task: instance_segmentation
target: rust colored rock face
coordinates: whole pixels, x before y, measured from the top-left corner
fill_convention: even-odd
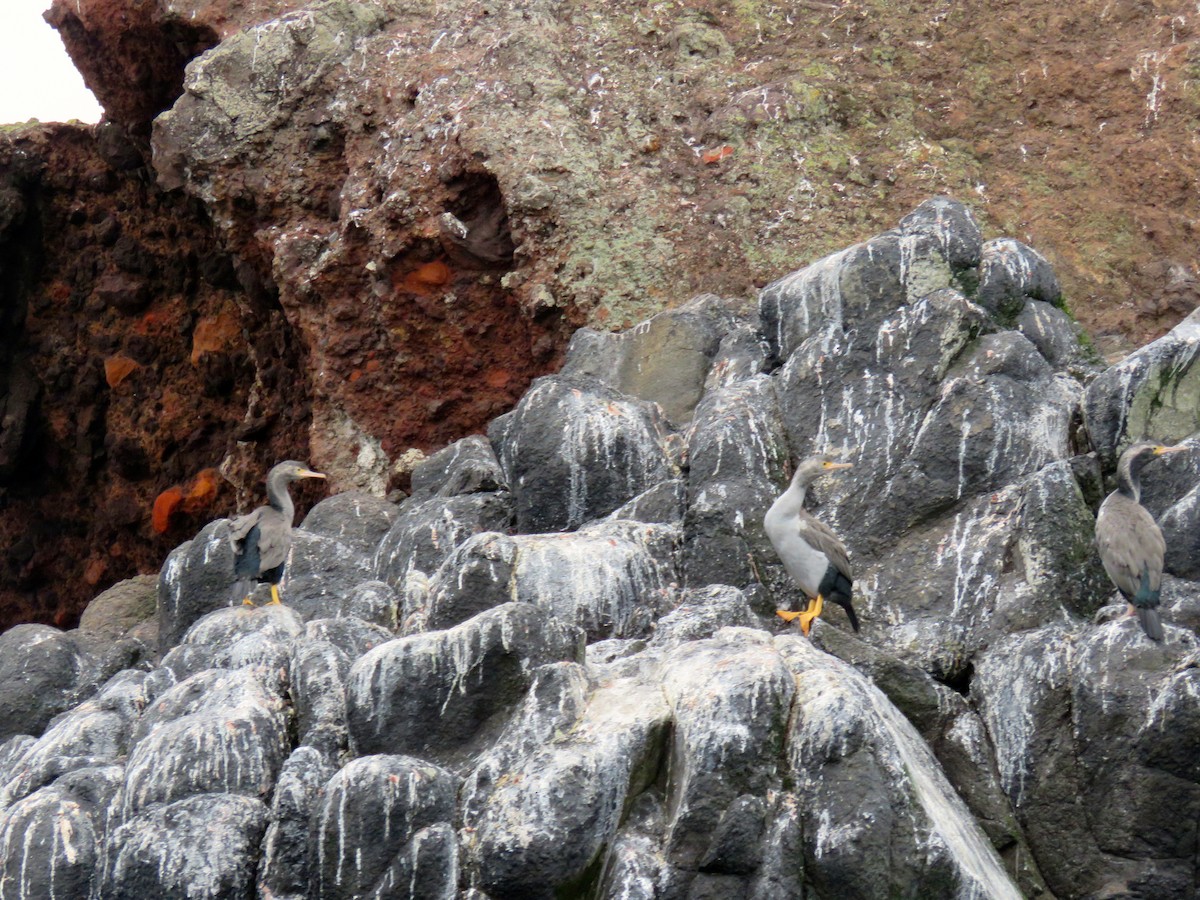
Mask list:
[[[37,126],[0,136],[0,500],[0,545],[6,548],[0,571],[0,628],[22,620],[71,625],[94,593],[123,578],[157,569],[166,553],[205,522],[251,500],[262,473],[275,458],[303,454],[307,433],[306,381],[284,316],[249,304],[199,205],[180,195],[168,196],[155,187],[143,166],[130,165],[141,153],[115,124],[95,127]],[[250,421],[257,421],[257,443],[238,446],[237,438]],[[140,297],[133,307],[111,300],[133,286]],[[243,333],[257,333],[257,345],[248,345]],[[217,475],[215,466],[223,466],[231,481]]]
[[[182,89],[184,65],[220,39],[212,26],[165,13],[158,3],[117,0],[55,0],[44,17],[58,31],[87,84],[103,107],[108,118],[143,134],[151,119],[174,102]]]

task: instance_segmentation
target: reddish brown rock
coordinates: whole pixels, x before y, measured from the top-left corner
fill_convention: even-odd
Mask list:
[[[0,529],[0,544],[7,548],[0,566],[0,628],[21,620],[71,625],[92,595],[125,577],[156,571],[167,552],[206,521],[255,498],[257,480],[272,461],[306,451],[306,383],[282,314],[250,307],[235,279],[212,276],[230,265],[197,203],[156,189],[145,168],[130,164],[140,153],[116,124],[96,127],[36,126],[0,135]],[[240,430],[251,413],[264,420],[258,443],[231,457]],[[279,348],[268,360],[244,342],[243,329],[256,331],[263,345]],[[137,312],[110,298],[133,285],[139,296]],[[207,339],[204,323],[225,321],[219,341]],[[207,349],[195,365],[192,361],[196,331]],[[159,496],[176,483],[183,487],[174,503]],[[214,472],[222,463],[240,492]],[[250,399],[256,376],[262,389]]]

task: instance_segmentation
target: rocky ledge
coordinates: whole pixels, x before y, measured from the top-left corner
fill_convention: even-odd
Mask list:
[[[890,230],[796,272],[762,290],[757,312],[704,295],[622,334],[577,331],[561,373],[537,379],[514,410],[421,463],[401,504],[350,491],[318,503],[297,532],[280,607],[237,606],[227,521],[215,521],[169,555],[158,578],[125,582],[96,600],[77,631],[21,625],[0,638],[0,894],[6,897],[334,898],[369,897],[555,898],[1193,897],[1197,864],[1200,592],[1195,549],[1200,451],[1177,454],[1146,473],[1146,501],[1168,534],[1164,643],[1151,643],[1117,605],[1091,548],[1094,514],[1118,450],[1141,435],[1181,442],[1199,430],[1194,369],[1200,313],[1106,372],[1091,359],[1063,308],[1053,270],[1035,250],[1011,239],[986,240],[964,206],[942,198],[926,202]],[[796,459],[820,448],[855,463],[847,479],[817,485],[819,514],[846,538],[856,569],[860,636],[832,608],[806,640],[774,619],[772,609],[798,600],[764,537],[760,520]]]

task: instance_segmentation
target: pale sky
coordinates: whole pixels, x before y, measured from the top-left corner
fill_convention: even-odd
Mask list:
[[[41,18],[42,12],[49,8],[51,0],[0,0],[0,124],[20,123],[34,117],[44,122],[78,120],[89,123],[100,121],[101,109],[67,55],[58,33]]]

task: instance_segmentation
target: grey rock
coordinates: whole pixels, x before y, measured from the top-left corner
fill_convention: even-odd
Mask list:
[[[164,653],[176,645],[190,626],[207,613],[238,603],[243,598],[233,598],[232,593],[237,580],[234,574],[235,553],[227,520],[217,520],[205,526],[194,538],[172,551],[160,571],[158,585],[158,610],[160,649]]]
[[[755,627],[759,623],[742,591],[725,585],[709,585],[683,591],[675,608],[657,620],[651,644],[655,646],[671,647],[690,641],[710,638],[723,627]]]
[[[358,554],[373,557],[380,542],[390,529],[398,515],[398,506],[366,492],[351,491],[334,495],[321,501],[312,508],[300,526],[302,531],[333,539]]]
[[[736,318],[726,302],[713,295],[700,295],[679,308],[667,310],[621,334],[605,334],[586,329],[576,332],[568,349],[562,371],[563,375],[595,378],[626,395],[658,404],[668,421],[677,426],[687,422],[702,395],[715,358],[719,355],[723,339],[734,327]],[[726,345],[727,360],[744,358],[732,345]],[[726,362],[724,368],[728,369],[734,363]]]
[[[1083,372],[1090,372],[1095,365],[1080,339],[1081,330],[1066,312],[1050,303],[1039,300],[1028,300],[1017,316],[1016,328],[1034,344],[1045,359],[1056,369],[1073,368]]]
[[[288,716],[281,694],[267,687],[253,669],[243,668],[231,671],[209,670],[198,673],[168,690],[149,707],[136,726],[127,764],[122,806],[127,816],[195,794],[241,794],[258,799],[269,798],[281,765],[289,753]]]
[[[531,719],[513,725],[499,748],[500,760],[485,761],[465,785],[464,825],[473,831],[464,865],[492,897],[550,898],[580,882],[616,832],[627,801],[649,785],[657,774],[667,731],[668,712],[658,687],[633,678],[619,679],[592,692],[584,703],[581,681],[568,671],[540,686],[541,696],[556,702],[542,709],[560,711],[557,716],[534,712]],[[548,808],[546,797],[557,800]]]
[[[292,640],[303,631],[303,624],[295,611],[285,604],[254,608],[242,606],[224,609],[208,614],[190,628],[183,641],[163,657],[162,665],[172,670],[178,681],[209,668],[236,669],[245,666],[259,666],[275,671],[286,671]]]
[[[570,534],[520,535],[513,538],[515,554],[511,597],[532,604],[552,615],[556,621],[582,629],[590,642],[611,637],[622,638],[645,634],[663,605],[666,586],[676,580],[679,531],[670,526],[614,521],[590,526]]]
[[[333,614],[348,603],[359,585],[373,576],[371,558],[334,539],[319,534],[297,531],[294,536],[280,589],[284,602],[304,619],[324,617]]]
[[[325,786],[313,818],[315,876],[310,896],[330,898],[405,896],[425,900],[453,896],[458,877],[457,845],[452,826],[459,780],[451,773],[418,759],[397,755],[371,755],[354,760],[334,775]]]
[[[392,631],[371,622],[350,616],[334,618],[312,620],[306,624],[303,637],[303,641],[327,641],[333,644],[353,661],[371,649],[395,637]]]
[[[588,377],[549,376],[536,380],[512,414],[495,421],[489,433],[515,496],[517,531],[531,533],[570,529],[609,513],[654,484],[674,475],[665,445],[666,431],[656,407],[631,399]]]
[[[983,244],[981,230],[969,207],[946,196],[937,196],[925,201],[900,220],[899,227],[904,234],[917,234],[931,237],[938,245],[942,255],[955,272],[968,271],[980,266]]]
[[[412,497],[414,501],[423,501],[435,497],[444,497],[493,492],[507,488],[503,472],[490,443],[484,436],[472,435],[450,444],[416,466],[412,473]]]
[[[1165,571],[1177,576],[1200,581],[1200,486],[1193,488],[1163,514],[1159,521],[1166,543]]]
[[[159,184],[168,191],[185,185],[190,170],[209,166],[254,142],[288,116],[298,98],[347,57],[359,39],[377,31],[385,18],[381,10],[356,4],[322,3],[302,14],[295,13],[277,18],[270,29],[249,29],[230,35],[187,72],[186,90],[173,107],[157,119],[151,136]]]
[[[1093,551],[1094,520],[1073,477],[1069,461],[1047,467],[1006,488],[981,497],[903,535],[896,546],[859,569],[858,583],[874,585],[869,595],[855,601],[867,634],[873,622],[886,622],[888,649],[939,679],[951,682],[962,676],[975,650],[1010,632],[1036,628],[1070,614],[1090,615],[1111,592]]]
[[[685,514],[687,495],[686,482],[680,478],[672,478],[654,485],[616,509],[607,519],[612,520],[628,520],[648,523],[669,524],[681,524]]]
[[[309,852],[310,822],[320,802],[322,789],[335,773],[336,768],[327,757],[313,747],[302,746],[296,749],[283,765],[271,803],[258,871],[257,887],[260,895],[285,900],[303,900],[310,896],[309,887],[313,879],[313,867]]]
[[[671,649],[663,660],[662,685],[674,722],[667,792],[668,821],[665,848],[668,860],[678,868],[694,871],[712,866],[714,854],[727,854],[724,871],[746,875],[758,862],[743,835],[726,834],[724,847],[720,846],[722,820],[728,829],[734,827],[730,817],[746,817],[748,797],[765,796],[782,762],[789,713],[796,682],[776,652],[769,635],[757,630],[725,629],[712,638],[685,643]],[[759,809],[758,829],[762,828],[763,809]]]
[[[0,635],[0,741],[18,734],[40,735],[51,719],[71,706],[82,679],[86,677],[90,665],[77,640],[50,626],[25,624],[15,626]]]
[[[112,769],[77,772],[74,782],[66,778],[39,790],[4,810],[0,820],[0,888],[5,897],[65,897],[84,898],[95,896],[101,836],[106,822],[106,806],[117,781]]]
[[[887,543],[913,522],[910,508],[891,494],[903,488],[907,477],[923,484],[921,472],[928,460],[912,451],[931,412],[943,397],[943,383],[969,346],[990,326],[985,312],[954,291],[944,290],[928,295],[884,318],[873,331],[849,340],[833,325],[817,333],[796,350],[776,379],[776,390],[789,443],[798,461],[815,452],[831,452],[856,466],[849,474],[820,482],[816,487],[831,503],[825,520],[840,534],[851,535],[861,544]],[[949,447],[942,452],[956,451],[962,441],[962,420],[942,424],[956,429]],[[992,431],[982,427],[978,442],[985,442]],[[957,456],[952,475],[957,489]],[[990,416],[979,424],[996,426]]]
[[[1036,300],[1054,304],[1060,301],[1061,291],[1052,267],[1040,253],[1019,241],[1009,238],[997,238],[983,243],[979,273],[979,284],[974,300],[1004,321],[1014,321],[1028,300]]]
[[[716,583],[743,587],[758,580],[758,561],[774,559],[773,552],[762,529],[762,518],[781,490],[761,479],[733,479],[706,483],[692,493],[684,523],[683,558],[684,581],[690,587]]]
[[[123,636],[136,626],[151,618],[155,614],[157,577],[152,575],[140,575],[116,584],[93,599],[84,610],[80,620],[79,631],[113,640]]]
[[[822,259],[771,284],[760,292],[759,306],[763,330],[776,363],[784,363],[799,346],[830,323],[845,333],[874,333],[880,322],[897,308],[943,288],[959,286],[960,279],[978,260],[978,227],[967,210],[950,201],[934,201],[911,214],[897,231],[887,232]]]
[[[0,784],[0,806],[5,806],[74,771],[105,766],[124,760],[128,752],[134,724],[148,701],[144,687],[145,673],[129,671],[114,678],[100,693],[54,719],[40,739],[24,745],[19,755],[14,755],[3,769]]]
[[[337,758],[347,750],[349,737],[346,721],[346,678],[352,662],[349,656],[331,642],[323,640],[298,641],[294,648],[290,668],[291,687],[299,744],[303,747],[313,747],[329,758]]]
[[[421,606],[405,609],[405,631],[409,633],[448,628],[461,623],[479,613],[511,601],[513,597],[513,574],[518,552],[516,539],[494,532],[485,532],[472,536],[457,547],[443,563],[430,581],[429,590]]]
[[[1088,896],[1115,890],[1148,891],[1163,897],[1188,897],[1185,856],[1178,843],[1180,815],[1197,803],[1197,788],[1180,742],[1194,741],[1194,717],[1180,694],[1192,678],[1186,662],[1196,651],[1196,637],[1168,624],[1165,644],[1149,642],[1131,617],[1125,616],[1077,634],[1058,624],[1003,639],[979,658],[973,685],[999,764],[1001,780],[1051,892],[1068,896]],[[1168,734],[1159,724],[1181,729]]]
[[[1092,443],[1110,469],[1115,467],[1115,460],[1126,447],[1143,438],[1175,444],[1200,430],[1200,366],[1196,366],[1200,344],[1200,310],[1196,310],[1163,337],[1137,350],[1093,380],[1086,391],[1083,416]]]
[[[549,662],[579,657],[578,633],[555,622],[544,612],[528,603],[511,603],[480,614],[451,630],[403,637],[375,648],[358,660],[350,671],[346,697],[352,747],[361,755],[397,750],[444,763],[463,758],[489,741],[504,716],[525,696],[534,667]]]
[[[391,587],[403,591],[411,574],[415,572],[431,575],[457,545],[473,534],[489,531],[507,531],[512,520],[512,503],[510,495],[503,493],[482,493],[405,504],[396,522],[381,543],[374,560],[375,575]]]
[[[255,864],[266,824],[267,810],[260,800],[240,795],[202,794],[151,809],[124,822],[108,835],[100,896],[114,900],[144,900],[149,897],[179,900],[202,898],[237,900],[254,897]]]
[[[890,895],[1016,898],[1022,896],[1007,874],[996,853],[938,767],[927,745],[882,693],[852,668],[819,652],[808,641],[789,635],[775,640],[780,655],[795,677],[797,713],[791,720],[787,742],[789,769],[794,777],[802,822],[806,877],[822,896],[873,897]]]
[[[698,406],[687,434],[689,488],[693,494],[709,482],[743,478],[782,482],[787,454],[786,440],[772,379],[758,375],[709,392]]]

